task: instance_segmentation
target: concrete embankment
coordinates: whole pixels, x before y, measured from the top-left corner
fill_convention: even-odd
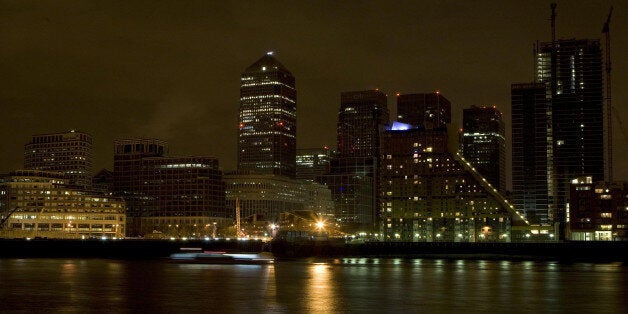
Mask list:
[[[264,242],[252,240],[248,241],[226,240],[189,240],[185,241],[132,239],[114,240],[110,239],[106,240],[95,239],[77,240],[35,239],[0,239],[0,258],[47,257],[85,257],[108,258],[161,258],[168,257],[173,253],[179,252],[181,248],[199,248],[203,250],[213,250],[247,252],[261,252]]]
[[[182,248],[197,248],[208,251],[259,252],[270,249],[277,258],[323,258],[364,257],[377,258],[381,257],[422,258],[490,259],[531,260],[553,260],[571,262],[627,262],[628,242],[566,242],[544,243],[493,243],[409,242],[370,242],[355,244],[349,244],[339,240],[288,242],[281,240],[276,240],[270,243],[254,240],[244,241],[220,239],[216,240],[149,240],[139,239],[109,240],[92,239],[86,240],[24,239],[0,239],[0,258],[62,257],[67,258],[141,258],[148,259],[169,257],[172,253],[180,252]]]
[[[291,258],[310,257],[392,257],[425,258],[503,259],[578,261],[605,262],[627,262],[628,242],[563,242],[541,243],[483,243],[423,242],[369,242],[357,244],[349,244],[332,241],[316,241],[288,242],[279,240],[271,242],[271,250],[275,256]]]

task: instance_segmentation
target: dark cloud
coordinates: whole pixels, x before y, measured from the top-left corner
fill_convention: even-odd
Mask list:
[[[0,172],[21,167],[23,147],[32,134],[77,129],[93,134],[95,142],[95,167],[111,167],[113,138],[156,137],[169,140],[173,155],[216,155],[225,169],[235,168],[237,111],[240,72],[270,49],[297,77],[298,101],[298,143],[300,147],[334,146],[340,91],[380,88],[392,96],[395,92],[424,92],[438,89],[453,102],[454,121],[459,121],[462,108],[474,104],[495,104],[509,117],[509,83],[531,81],[533,76],[532,45],[536,40],[549,40],[549,1],[328,1],[306,2],[282,1],[0,1],[0,111],[2,118],[0,125]],[[611,2],[576,1],[558,1],[557,31],[560,37],[601,38],[600,32]],[[625,87],[628,77],[624,56],[628,49],[626,8],[616,4],[612,23],[614,66],[614,100],[618,117],[628,124]],[[628,140],[615,120],[615,174],[619,179],[628,179],[628,166],[621,157],[628,154]],[[394,111],[394,100],[391,96],[390,104]]]

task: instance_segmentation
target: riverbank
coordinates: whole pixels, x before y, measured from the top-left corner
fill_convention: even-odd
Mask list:
[[[33,257],[37,258],[52,257],[63,257],[72,258],[76,257],[113,258],[138,258],[145,259],[169,257],[173,253],[180,252],[181,248],[199,248],[203,250],[213,250],[247,252],[261,252],[264,242],[257,240],[249,240],[245,241],[221,239],[217,240],[174,240],[114,239],[87,239],[83,240],[69,239],[0,239],[0,258],[22,258]]]
[[[182,248],[197,248],[210,251],[253,252],[271,251],[277,259],[308,258],[343,258],[362,257],[377,258],[381,257],[466,259],[507,260],[550,260],[570,262],[627,262],[628,242],[563,242],[541,243],[467,243],[433,242],[370,242],[351,244],[338,240],[289,242],[281,240],[277,240],[267,243],[257,240],[214,239],[206,240],[156,240],[134,239],[103,240],[99,239],[73,240],[43,239],[0,239],[0,258],[103,258],[126,259],[144,259],[165,258],[174,253],[180,252]]]
[[[538,243],[466,243],[444,242],[368,242],[357,244],[349,244],[331,241],[318,241],[290,242],[278,240],[272,242],[271,249],[275,256],[281,258],[323,257],[331,258],[342,257],[373,257],[435,258],[474,259],[517,260],[551,260],[571,262],[627,262],[628,242],[560,242]]]

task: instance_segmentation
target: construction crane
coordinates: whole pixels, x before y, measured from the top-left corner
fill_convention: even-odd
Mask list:
[[[13,213],[19,209],[19,207],[15,207],[14,209],[8,212],[7,216],[2,218],[2,220],[0,220],[0,229],[2,229],[2,225],[3,227],[4,223],[6,223]]]
[[[555,23],[556,19],[556,10],[557,4],[555,3],[551,3],[551,24],[552,40],[552,44],[554,44],[556,39]]]
[[[239,238],[243,236],[243,234],[241,230],[241,217],[240,219],[241,214],[241,210],[239,202],[239,198],[236,198],[236,238]]]
[[[605,34],[605,61],[606,99],[606,113],[607,111],[606,119],[607,139],[606,137],[607,145],[607,160],[605,172],[607,173],[606,178],[608,182],[613,182],[612,165],[612,113],[611,90],[611,53],[610,32],[610,28],[609,26],[613,9],[612,5],[611,7],[606,21],[601,32]]]
[[[557,3],[551,3],[551,34],[552,38],[551,47],[551,54],[550,72],[551,78],[550,82],[551,94],[552,100],[555,97],[557,88],[557,81],[556,77],[557,71],[556,58],[557,60],[556,47],[556,15],[557,17],[556,11]]]

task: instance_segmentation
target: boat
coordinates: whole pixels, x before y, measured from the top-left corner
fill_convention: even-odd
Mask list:
[[[170,255],[171,261],[179,263],[213,264],[232,264],[255,265],[274,264],[274,258],[271,252],[251,253],[238,253],[222,251],[204,251],[201,249],[196,249],[182,248],[180,253],[175,253]]]

